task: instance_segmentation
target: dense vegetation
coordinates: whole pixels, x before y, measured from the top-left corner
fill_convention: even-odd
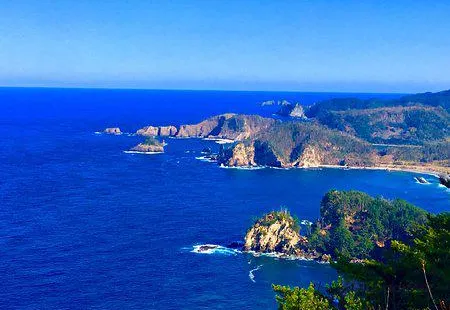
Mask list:
[[[443,166],[450,166],[450,140],[445,141],[425,143],[419,147],[400,147],[387,147],[383,150],[379,151],[387,155],[392,155],[394,162],[419,162],[426,163],[438,161],[442,163]]]
[[[156,138],[152,136],[148,136],[150,137],[146,137],[145,141],[144,139],[144,144],[149,145],[162,145],[162,143]]]
[[[334,258],[341,254],[354,258],[362,258],[375,257],[378,249],[387,246],[392,239],[406,241],[411,237],[414,227],[427,222],[427,213],[403,200],[388,200],[381,198],[374,198],[364,193],[356,191],[338,191],[334,190],[329,192],[323,197],[320,210],[321,215],[320,219],[313,227],[313,231],[309,238],[311,247],[319,252],[331,254]]]
[[[341,132],[328,129],[322,125],[309,123],[295,122],[284,122],[282,123],[277,123],[266,131],[261,132],[254,139],[260,143],[267,145],[281,161],[286,163],[295,162],[304,152],[306,148],[314,148],[317,152],[317,159],[323,163],[361,166],[373,164],[374,149],[366,142]]]
[[[404,106],[408,106],[420,104],[435,107],[441,107],[450,112],[450,90],[433,93],[430,92],[403,96],[397,99],[384,100],[375,98],[366,100],[355,98],[337,98],[321,101],[309,107],[306,112],[307,117],[313,118],[314,117],[321,117],[323,113],[326,113],[330,111],[341,111],[357,109],[370,109],[384,107]]]
[[[408,144],[420,144],[433,141],[444,140],[450,136],[450,90],[436,93],[427,93],[404,96],[397,99],[386,100],[374,99],[340,98],[327,100],[314,104],[307,109],[306,116],[315,119],[322,124],[333,129],[344,131],[373,143]]]
[[[443,91],[434,93],[430,92],[416,94],[404,96],[397,100],[400,103],[404,105],[412,102],[415,103],[419,103],[430,106],[438,107],[442,107],[450,113],[450,90]]]
[[[331,252],[337,261],[331,265],[337,269],[341,276],[323,290],[313,284],[306,288],[290,287],[276,285],[272,286],[277,294],[276,298],[280,309],[345,309],[349,310],[376,309],[448,309],[450,301],[450,230],[450,212],[432,216],[402,200],[387,201],[381,198],[373,198],[363,193],[352,191],[347,192],[331,191],[323,198],[321,206],[321,218],[310,238],[311,246],[322,247],[321,250]],[[355,260],[356,256],[364,259]]]
[[[352,262],[347,256],[341,256],[337,262],[331,265],[340,272],[341,277],[326,287],[326,291],[318,290],[312,283],[308,289],[295,288],[273,285],[274,290],[278,294],[276,298],[280,309],[344,309],[349,310],[380,309],[426,309],[447,310],[450,303],[450,243],[450,213],[445,213],[435,216],[429,215],[429,222],[414,229],[414,240],[407,242],[393,241],[392,246],[384,249],[383,256],[379,259],[368,259],[361,262]]]
[[[285,221],[290,223],[294,230],[298,232],[300,230],[300,226],[298,218],[296,216],[292,216],[288,210],[287,209],[283,209],[279,211],[273,211],[266,214],[263,217],[254,219],[254,225],[256,224],[264,226],[269,226],[277,222],[283,222]]]
[[[416,105],[405,107],[388,107],[371,109],[338,111],[333,111],[323,112],[318,118],[319,122],[331,128],[347,132],[373,143],[408,144],[420,144],[426,141],[441,140],[450,135],[450,116],[442,107],[429,107]]]

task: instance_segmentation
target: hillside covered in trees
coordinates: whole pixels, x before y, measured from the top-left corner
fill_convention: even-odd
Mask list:
[[[427,93],[404,96],[397,99],[386,100],[374,99],[341,98],[322,101],[310,106],[306,111],[307,116],[316,120],[327,127],[344,131],[373,143],[406,144],[420,144],[433,141],[442,141],[450,137],[450,90],[436,93]]]
[[[307,288],[292,287],[277,285],[273,286],[280,309],[344,309],[349,310],[378,309],[430,309],[447,310],[450,302],[450,213],[432,215],[402,200],[389,201],[381,198],[373,198],[362,192],[351,191],[345,192],[331,191],[324,196],[321,205],[321,217],[314,226],[312,234],[308,236],[310,250],[331,252],[333,259],[332,265],[338,272],[340,276],[336,281],[325,286],[313,283]]]

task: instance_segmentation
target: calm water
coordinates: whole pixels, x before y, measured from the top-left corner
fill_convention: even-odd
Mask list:
[[[133,131],[146,124],[173,124],[196,122],[210,115],[226,112],[260,113],[268,116],[272,111],[262,109],[256,104],[262,100],[287,98],[309,104],[317,100],[346,94],[160,91],[32,89],[0,89],[0,309],[41,309],[92,308],[115,309],[204,309],[208,308],[239,309],[273,308],[275,304],[271,283],[306,286],[310,281],[325,283],[335,278],[335,272],[327,266],[309,262],[282,261],[264,257],[256,258],[243,254],[218,253],[209,255],[191,253],[192,246],[204,243],[226,244],[242,238],[254,217],[285,205],[301,219],[313,220],[318,217],[320,199],[328,189],[356,189],[390,198],[401,197],[431,212],[449,211],[450,192],[438,186],[436,178],[425,176],[432,184],[418,185],[409,173],[373,171],[313,170],[281,170],[273,169],[251,170],[222,169],[213,164],[194,159],[205,145],[218,149],[218,145],[210,141],[170,139],[166,154],[157,155],[126,154],[122,152],[139,141],[139,137],[95,135],[94,131],[119,124],[124,130]],[[365,98],[373,96],[369,94],[358,94]]]

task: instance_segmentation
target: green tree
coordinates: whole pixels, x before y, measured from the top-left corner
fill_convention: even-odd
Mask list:
[[[300,309],[305,310],[328,310],[334,308],[330,304],[328,299],[313,287],[315,286],[311,282],[308,288],[302,288],[296,287],[292,288],[288,286],[274,285],[273,286],[274,291],[277,293],[276,299],[280,310],[296,310]]]

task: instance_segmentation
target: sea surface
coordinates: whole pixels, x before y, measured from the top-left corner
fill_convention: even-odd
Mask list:
[[[354,189],[389,198],[403,198],[430,212],[450,211],[450,194],[433,176],[423,175],[431,184],[418,184],[414,179],[415,174],[402,172],[326,169],[291,170],[273,169],[245,170],[220,168],[215,164],[196,159],[206,145],[218,151],[219,145],[214,142],[195,139],[168,139],[167,153],[155,155],[129,154],[123,152],[142,140],[135,136],[113,136],[94,133],[110,126],[120,126],[124,132],[132,132],[145,125],[179,124],[197,122],[211,115],[227,112],[254,113],[270,116],[274,110],[261,108],[257,103],[271,99],[297,100],[307,105],[326,98],[353,96],[364,98],[396,95],[312,93],[126,90],[0,88],[0,309],[272,309],[276,306],[271,283],[304,286],[313,281],[322,286],[336,277],[335,271],[327,265],[304,261],[291,261],[265,257],[257,257],[224,249],[208,254],[193,253],[194,246],[209,243],[226,246],[229,242],[242,240],[254,218],[272,210],[286,207],[301,219],[315,220],[318,216],[321,197],[330,189]]]

